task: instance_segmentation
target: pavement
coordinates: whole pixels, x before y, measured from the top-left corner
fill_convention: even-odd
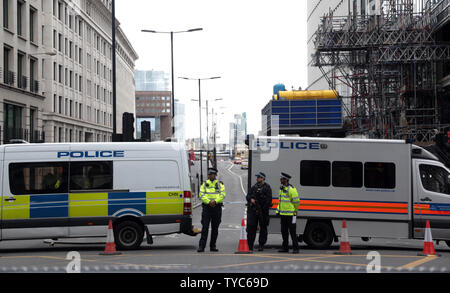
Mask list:
[[[144,242],[138,251],[123,251],[121,255],[109,256],[98,255],[104,250],[104,239],[58,240],[52,246],[41,240],[14,241],[0,242],[0,272],[33,272],[63,273],[74,268],[74,263],[79,264],[80,272],[168,272],[172,273],[199,272],[217,273],[222,272],[230,273],[329,272],[358,272],[377,271],[393,273],[400,272],[421,272],[425,273],[450,272],[450,250],[444,242],[434,246],[439,256],[418,256],[423,247],[423,241],[417,240],[374,239],[366,243],[358,238],[349,237],[353,255],[336,255],[335,252],[339,250],[339,243],[335,243],[329,250],[315,250],[307,248],[305,244],[301,244],[300,254],[281,254],[277,252],[281,247],[281,235],[269,235],[266,249],[262,252],[256,251],[252,254],[235,254],[238,247],[242,220],[245,216],[245,199],[247,176],[247,171],[227,161],[219,161],[219,179],[224,182],[227,192],[218,241],[219,252],[209,252],[208,247],[204,253],[197,253],[199,236],[193,237],[180,234],[153,237],[154,244],[150,245]],[[201,207],[196,201],[193,216],[194,227],[200,229]],[[68,253],[74,251],[79,254],[80,259],[78,263]],[[192,167],[192,176],[196,179],[197,165]]]

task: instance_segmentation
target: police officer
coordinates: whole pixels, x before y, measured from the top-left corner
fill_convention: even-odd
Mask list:
[[[276,213],[280,215],[281,219],[281,231],[283,240],[282,245],[282,249],[278,251],[284,253],[289,252],[289,233],[292,239],[293,247],[293,253],[299,253],[299,247],[296,232],[296,216],[298,211],[300,199],[298,193],[295,187],[288,183],[292,176],[285,173],[281,173],[281,177],[280,179],[281,185],[279,193],[279,202],[278,207]]]
[[[201,237],[199,244],[198,252],[204,252],[205,247],[207,242],[209,226],[211,222],[211,226],[210,251],[217,252],[216,243],[218,235],[218,230],[221,219],[223,202],[226,195],[224,184],[216,179],[217,173],[217,169],[211,167],[208,171],[208,180],[201,185],[200,192],[200,198],[202,202],[202,221],[201,219],[202,226]]]
[[[269,223],[269,210],[272,204],[272,191],[270,185],[265,182],[266,175],[261,172],[256,175],[257,179],[257,183],[251,187],[250,192],[246,195],[247,203],[247,236],[249,248],[252,252],[256,236],[256,232],[259,223],[260,230],[259,235],[259,246],[258,251],[263,251],[265,243],[267,242],[267,227]]]

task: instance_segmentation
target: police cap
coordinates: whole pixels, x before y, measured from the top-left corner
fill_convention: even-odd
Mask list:
[[[218,170],[214,168],[209,168],[208,171],[208,175],[211,174],[217,174],[218,172]]]
[[[266,177],[265,173],[261,172],[260,172],[256,174],[256,177],[260,177],[265,179]]]
[[[289,180],[292,178],[291,176],[287,174],[282,172],[281,175],[282,180],[283,178]]]

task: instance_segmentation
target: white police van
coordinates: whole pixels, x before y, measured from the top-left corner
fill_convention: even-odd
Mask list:
[[[279,137],[249,137],[249,187],[255,183],[256,179],[254,175],[258,172],[264,172],[267,176],[266,180],[273,188],[273,205],[270,213],[271,217],[269,233],[280,233],[280,221],[275,215],[275,210],[278,204],[278,192],[280,173],[285,172],[292,176],[290,183],[297,188],[300,198],[297,227],[298,236],[310,246],[318,248],[328,248],[340,233],[343,219],[347,220],[349,236],[361,237],[365,240],[372,238],[423,239],[427,219],[431,224],[433,239],[444,240],[450,247],[450,171],[433,155],[424,149],[401,140],[342,139],[336,138]]]
[[[148,243],[152,242],[152,235],[183,233],[194,236],[192,229],[192,198],[187,153],[179,143],[155,142],[153,143],[97,143],[45,144],[20,144],[0,146],[0,176],[1,188],[0,225],[0,240],[45,239],[100,237],[106,236],[108,223],[112,219],[116,244],[119,249],[135,249],[140,246],[146,233]]]

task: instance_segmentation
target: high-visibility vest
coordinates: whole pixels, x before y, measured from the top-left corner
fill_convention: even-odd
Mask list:
[[[226,195],[225,187],[223,183],[217,180],[211,181],[209,179],[201,185],[200,192],[200,197],[201,201],[205,204],[209,204],[211,200],[213,200],[218,204],[222,204]]]
[[[291,185],[287,185],[289,186],[282,186],[279,192],[279,203],[277,209],[277,214],[285,216],[291,216],[296,215],[297,212],[299,208],[300,199],[297,191],[296,188]]]

